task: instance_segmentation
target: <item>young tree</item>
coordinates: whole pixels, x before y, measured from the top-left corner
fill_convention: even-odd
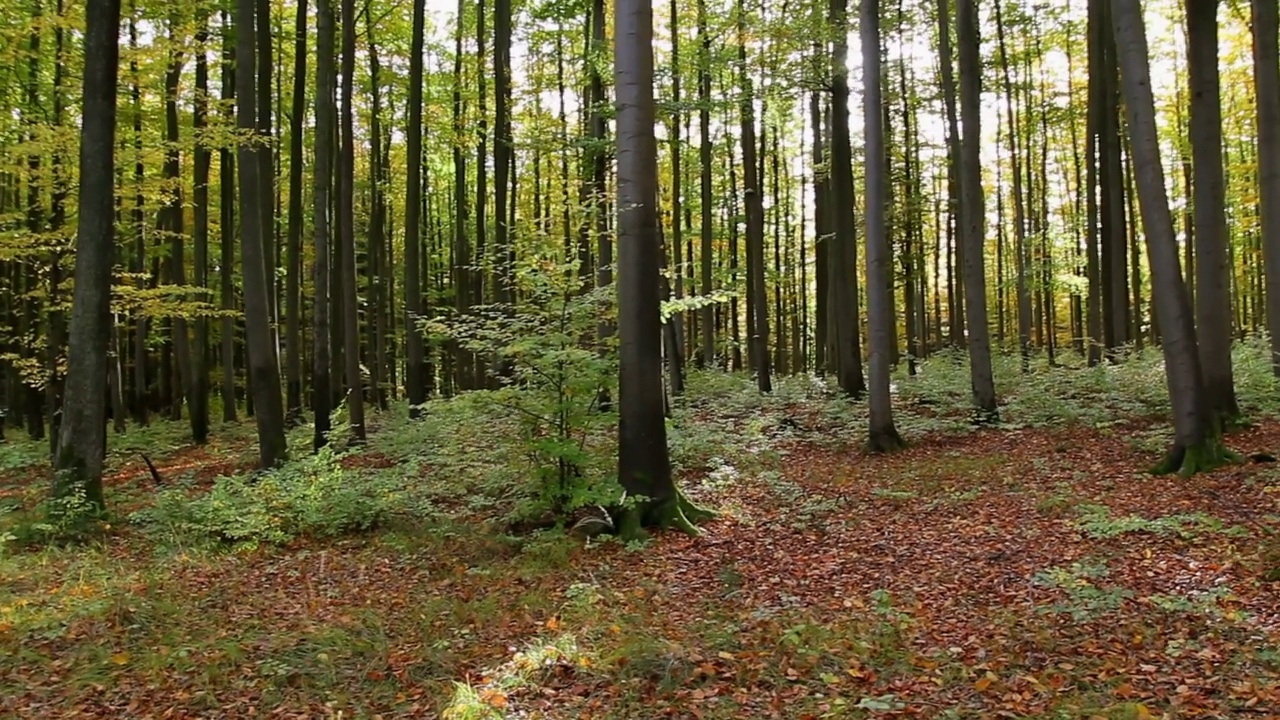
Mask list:
[[[100,510],[104,505],[102,478],[106,439],[104,382],[107,372],[107,351],[109,346],[111,282],[115,242],[114,165],[120,0],[88,0],[85,8],[83,97],[83,119],[81,128],[79,202],[75,265],[76,279],[68,336],[68,366],[58,447],[55,456],[52,495],[53,499],[72,498],[82,493],[85,501]]]
[[[879,0],[861,0],[860,26],[864,90],[863,99],[866,175],[864,183],[865,201],[870,384],[869,388],[870,420],[868,447],[875,452],[889,452],[902,448],[903,442],[894,424],[890,390],[891,346],[896,324],[891,300],[889,242],[885,218],[888,199],[881,83]]]
[[[1191,301],[1181,272],[1172,217],[1169,208],[1160,151],[1150,77],[1148,48],[1140,0],[1110,0],[1111,16],[1118,55],[1134,163],[1134,170],[1150,265],[1155,308],[1161,327],[1161,342],[1173,412],[1175,444],[1157,470],[1188,475],[1220,465],[1231,456],[1223,446],[1204,387]]]
[[[772,392],[769,347],[768,301],[765,280],[763,187],[760,169],[758,164],[755,119],[755,94],[747,65],[745,19],[745,2],[739,0],[737,7],[739,78],[741,93],[739,104],[743,161],[744,200],[746,207],[746,251],[748,282],[748,310],[751,354],[754,359],[758,387],[761,393]]]
[[[676,526],[688,532],[697,532],[693,524],[701,515],[684,500],[674,484],[666,438],[662,376],[659,269],[656,142],[653,131],[655,123],[652,6],[650,0],[615,0],[615,75],[617,99],[617,145],[618,257],[621,270],[618,275],[620,359],[619,376],[619,481],[629,494],[644,499],[643,509],[627,513],[622,529],[624,536],[638,535],[643,525]]]

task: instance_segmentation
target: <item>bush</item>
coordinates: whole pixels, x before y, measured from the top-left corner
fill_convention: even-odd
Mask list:
[[[298,537],[331,537],[353,532],[368,531],[383,523],[393,512],[404,509],[403,496],[390,479],[390,474],[371,471],[350,471],[341,466],[341,455],[324,448],[320,453],[289,463],[276,470],[261,474],[218,478],[206,493],[193,497],[183,488],[171,488],[160,493],[153,507],[133,514],[134,522],[184,535],[194,535],[237,544],[284,543]]]

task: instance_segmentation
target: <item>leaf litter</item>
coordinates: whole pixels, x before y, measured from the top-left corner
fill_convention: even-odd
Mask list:
[[[181,549],[162,555],[140,535],[126,530],[90,552],[101,569],[75,586],[94,606],[21,633],[0,618],[0,711],[20,717],[437,717],[467,687],[490,717],[539,718],[1112,717],[1226,718],[1280,717],[1280,613],[1263,550],[1276,530],[1278,477],[1267,464],[1244,464],[1185,480],[1143,474],[1151,456],[1128,427],[993,430],[920,438],[905,452],[882,458],[803,438],[785,442],[777,468],[713,483],[702,473],[683,479],[692,494],[727,511],[696,538],[662,533],[640,549],[607,542],[583,547],[566,539],[512,542],[465,518],[444,527],[228,553]],[[6,581],[0,612],[23,599],[57,609],[70,595],[69,573],[87,562],[58,555],[63,583],[38,585],[52,575],[28,564]],[[191,473],[197,483],[239,467],[226,454],[193,450],[165,457],[161,471]],[[1265,424],[1232,436],[1232,445],[1247,449],[1280,447],[1280,426]],[[123,486],[142,484],[147,476],[126,466],[110,482]],[[389,468],[395,461],[371,453],[368,465]]]

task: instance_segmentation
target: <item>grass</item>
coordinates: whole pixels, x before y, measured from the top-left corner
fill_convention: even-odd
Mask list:
[[[379,416],[365,451],[305,460],[251,485],[243,477],[252,454],[244,427],[224,427],[209,448],[186,448],[181,425],[160,422],[112,441],[109,529],[83,544],[30,546],[0,541],[0,715],[142,717],[289,713],[304,717],[633,718],[697,712],[698,717],[930,718],[1235,716],[1280,702],[1279,618],[1268,577],[1280,477],[1261,466],[1234,467],[1188,481],[1139,475],[1164,438],[1150,418],[1165,411],[1151,384],[1153,357],[1102,369],[1039,369],[1015,382],[1017,358],[997,360],[998,387],[1007,389],[1002,428],[974,431],[964,423],[967,377],[963,361],[946,355],[923,364],[921,376],[896,378],[899,423],[913,447],[887,458],[859,454],[866,411],[812,378],[782,378],[774,395],[761,398],[744,377],[694,373],[671,421],[673,461],[691,495],[724,511],[700,539],[667,533],[632,547],[607,539],[576,541],[557,528],[513,535],[510,524],[538,507],[537,465],[508,416],[480,395],[431,402],[423,423]],[[30,471],[45,460],[41,444],[12,439],[0,451],[0,536],[18,527],[44,491]],[[1276,388],[1264,364],[1241,363],[1241,395],[1257,426],[1231,441],[1260,448],[1280,445]],[[606,428],[589,437],[594,475],[607,478],[612,441]],[[167,485],[155,489],[135,455],[153,452]]]

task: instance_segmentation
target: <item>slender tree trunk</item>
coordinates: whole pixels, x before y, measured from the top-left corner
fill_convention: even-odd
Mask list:
[[[890,346],[896,323],[891,296],[888,230],[886,226],[887,184],[885,136],[882,111],[879,0],[861,0],[860,30],[862,51],[864,128],[866,151],[865,204],[866,226],[870,385],[869,383],[870,419],[868,446],[874,453],[898,450],[903,444],[894,423],[890,390]]]
[[[831,150],[831,187],[827,199],[834,218],[831,227],[833,233],[828,250],[828,291],[830,295],[829,318],[835,337],[835,363],[840,389],[850,397],[860,397],[866,388],[862,367],[860,328],[859,295],[856,249],[855,193],[853,179],[848,100],[847,0],[830,0],[828,20],[835,34],[834,48],[831,60],[832,86]]]
[[[315,110],[315,160],[313,172],[314,232],[315,259],[312,276],[314,285],[312,402],[314,415],[313,449],[317,451],[329,443],[331,401],[332,397],[330,317],[332,234],[333,143],[336,109],[334,105],[335,54],[335,36],[333,10],[333,0],[317,0],[317,51]]]
[[[357,275],[354,228],[354,167],[355,163],[353,103],[356,42],[354,0],[341,0],[341,26],[342,30],[340,146],[338,158],[338,212],[341,260],[341,282],[345,375],[349,416],[355,443],[364,443],[366,436],[364,410],[364,391],[360,359],[360,333],[358,312]]]
[[[237,306],[233,282],[234,258],[236,167],[235,154],[229,145],[220,150],[219,170],[220,216],[220,259],[219,263],[220,305],[225,314],[220,323],[221,345],[220,349],[222,418],[224,422],[235,422],[237,418],[235,375],[235,313]],[[228,13],[224,11],[222,18],[224,44],[221,70],[222,98],[227,108],[224,124],[232,125],[230,102],[235,96],[236,77],[234,59],[234,38]],[[139,244],[139,263],[143,261]],[[141,374],[145,387],[145,373]]]
[[[302,338],[301,297],[303,206],[302,192],[303,178],[303,139],[306,109],[307,15],[307,0],[297,0],[295,27],[295,57],[290,124],[290,145],[287,254],[286,265],[286,368],[286,413],[291,422],[299,419],[303,411],[302,388]]]
[[[259,443],[260,466],[264,468],[274,467],[287,459],[283,406],[280,390],[280,380],[271,327],[269,287],[265,279],[266,257],[263,237],[265,226],[260,215],[265,205],[261,201],[259,175],[263,164],[257,151],[246,142],[239,145],[240,227],[244,289],[246,340],[249,371],[249,387],[253,395]],[[237,127],[246,135],[258,126],[254,71],[256,58],[253,0],[236,0]]]
[[[421,278],[420,230],[422,222],[420,216],[423,188],[421,173],[423,161],[422,134],[425,16],[425,0],[414,0],[410,64],[408,108],[405,226],[405,311],[406,357],[405,379],[411,419],[420,417],[426,398],[425,373],[425,346],[419,323],[425,316]]]
[[[212,155],[207,140],[203,135],[207,127],[209,91],[206,46],[208,42],[208,12],[202,8],[198,12],[195,54],[195,98],[193,120],[195,137],[193,199],[194,203],[193,258],[195,287],[204,289],[208,287],[209,184]],[[207,441],[209,429],[208,317],[202,314],[195,319],[194,348],[191,354],[188,408],[193,438],[198,444]]]
[[[961,143],[960,172],[962,245],[964,249],[963,274],[972,388],[975,407],[984,422],[997,420],[997,404],[992,371],[987,317],[984,260],[984,218],[980,160],[980,111],[981,69],[976,0],[959,0],[957,7],[957,40],[959,55],[961,109],[964,133]]]

